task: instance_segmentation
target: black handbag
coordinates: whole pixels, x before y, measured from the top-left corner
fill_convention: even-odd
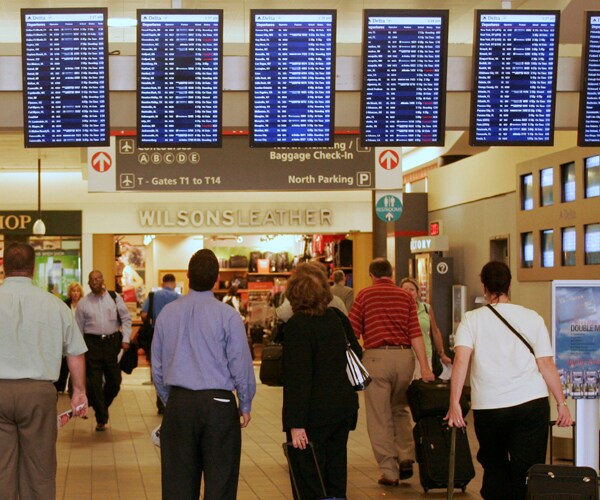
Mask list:
[[[148,297],[149,301],[149,305],[146,317],[143,322],[139,329],[137,338],[140,347],[146,352],[150,350],[153,337],[153,333],[154,329],[152,317],[153,317],[153,304],[154,292],[151,292]]]
[[[130,342],[130,346],[128,350],[124,351],[120,361],[120,366],[122,371],[130,375],[134,369],[138,366],[138,345],[134,342]]]

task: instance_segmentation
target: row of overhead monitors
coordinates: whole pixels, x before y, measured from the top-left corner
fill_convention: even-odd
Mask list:
[[[137,135],[141,147],[220,147],[222,131],[223,10],[137,10]],[[22,45],[26,147],[99,146],[109,143],[108,57],[107,12],[105,8],[76,9],[22,9]],[[250,32],[250,143],[252,147],[319,146],[334,144],[336,10],[252,10]],[[363,64],[360,136],[363,146],[438,146],[444,144],[449,12],[445,10],[365,10],[363,24]],[[559,11],[477,11],[475,21],[470,137],[472,145],[553,145],[559,32]],[[586,12],[579,127],[580,146],[600,146],[600,12]]]

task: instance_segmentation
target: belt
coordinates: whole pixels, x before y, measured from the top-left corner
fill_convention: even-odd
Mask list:
[[[115,338],[118,334],[120,332],[115,332],[111,334],[99,334],[87,333],[83,334],[89,338],[96,338],[102,340],[109,340]]]
[[[401,345],[385,345],[379,346],[373,349],[411,349],[411,345],[399,344]]]

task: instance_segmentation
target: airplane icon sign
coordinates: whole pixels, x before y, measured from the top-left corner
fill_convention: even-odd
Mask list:
[[[119,152],[122,154],[133,154],[134,152],[134,146],[133,139],[121,139],[119,142]]]
[[[125,174],[120,174],[120,185],[121,189],[133,189],[135,186],[135,178],[134,174],[128,173],[123,173]]]

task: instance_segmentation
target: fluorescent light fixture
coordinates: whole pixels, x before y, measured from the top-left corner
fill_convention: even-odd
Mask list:
[[[137,21],[136,19],[128,18],[109,18],[107,21],[108,26],[111,27],[133,27],[137,26]]]

